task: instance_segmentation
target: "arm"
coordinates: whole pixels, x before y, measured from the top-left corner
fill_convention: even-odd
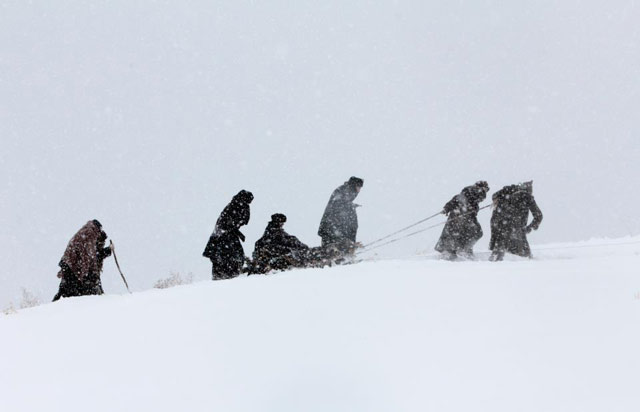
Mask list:
[[[459,207],[458,198],[456,194],[450,201],[446,203],[443,209],[443,213],[445,214],[449,214],[450,213]]]
[[[532,195],[531,198],[529,208],[533,216],[534,220],[526,227],[527,233],[533,230],[537,230],[541,223],[543,218],[543,214],[534,199]]]
[[[240,211],[239,227],[243,226],[248,224],[250,219],[250,205],[245,203]]]
[[[107,247],[109,246],[102,248],[102,247],[98,249],[98,258],[101,260],[103,260],[108,257],[111,256],[112,252],[111,247]]]
[[[244,242],[246,238],[245,239],[245,235],[241,232],[240,232],[239,228],[234,228],[233,231],[238,237],[242,242]]]
[[[105,232],[101,230],[96,247],[97,251],[97,256],[100,261],[101,261],[108,257],[112,255],[112,250],[110,246],[105,247],[104,245],[108,236],[107,236],[106,232]]]

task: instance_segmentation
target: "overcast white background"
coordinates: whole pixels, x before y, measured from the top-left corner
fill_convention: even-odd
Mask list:
[[[244,251],[249,255],[272,213],[283,212],[290,218],[285,228],[310,245],[318,245],[317,226],[331,191],[353,174],[366,180],[359,199],[360,240],[370,241],[433,213],[463,187],[480,179],[489,181],[492,192],[507,184],[533,179],[536,198],[546,218],[531,240],[536,243],[638,234],[640,131],[640,4],[634,1],[468,1],[320,2],[160,1],[0,1],[0,306],[19,298],[22,285],[49,301],[57,289],[57,264],[71,236],[89,219],[98,218],[117,245],[120,261],[133,289],[144,289],[173,270],[208,279],[211,264],[200,255],[220,211],[237,191],[244,188],[255,194]],[[432,249],[440,230],[435,230],[378,251],[384,256],[401,256]],[[107,261],[103,278],[107,294],[124,291],[112,261]],[[485,236],[477,247],[487,247],[489,211],[483,212]]]

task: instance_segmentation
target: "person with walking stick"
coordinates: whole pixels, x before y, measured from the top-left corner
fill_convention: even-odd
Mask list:
[[[104,260],[111,255],[111,248],[105,245],[107,235],[102,229],[102,225],[99,221],[94,219],[86,223],[71,239],[59,263],[60,270],[57,276],[61,279],[58,293],[54,296],[53,301],[66,297],[89,295],[100,295],[104,293],[100,278]]]

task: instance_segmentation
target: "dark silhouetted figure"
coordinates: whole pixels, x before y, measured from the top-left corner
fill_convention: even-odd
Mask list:
[[[532,194],[533,190],[533,181],[505,187],[493,195],[494,210],[491,219],[491,234],[490,249],[492,253],[490,260],[499,261],[503,259],[505,251],[523,257],[532,257],[530,247],[526,235],[533,230],[537,230],[543,218],[542,214]],[[533,216],[533,221],[527,226],[529,211]]]
[[[247,224],[250,219],[250,204],[253,199],[252,193],[244,190],[241,190],[224,209],[218,219],[214,230],[204,250],[203,255],[211,260],[212,264],[212,276],[213,280],[227,279],[235,277],[239,275],[245,262],[245,256],[241,241],[244,242],[245,236],[240,232],[239,228]]]
[[[442,213],[447,215],[448,218],[439,240],[435,247],[435,250],[442,253],[445,258],[450,259],[454,259],[459,255],[469,258],[473,257],[473,247],[478,240],[483,236],[483,231],[477,219],[477,215],[479,210],[479,205],[486,197],[489,187],[487,181],[479,181],[473,185],[465,187],[460,193],[452,198],[444,207]]]
[[[71,239],[59,263],[60,270],[57,276],[61,279],[58,293],[54,296],[53,301],[66,297],[89,295],[100,295],[104,293],[100,276],[102,271],[104,259],[111,255],[111,247],[105,247],[107,235],[102,229],[101,223],[97,220],[93,220],[86,223]]]
[[[352,176],[349,180],[335,190],[332,194],[323,215],[318,232],[318,234],[322,239],[322,247],[327,250],[334,250],[339,254],[352,254],[357,246],[356,242],[356,238],[358,227],[358,221],[356,209],[359,205],[353,203],[363,185],[363,180]]]
[[[271,220],[268,224],[263,235],[255,244],[251,273],[266,273],[272,270],[286,270],[293,267],[302,267],[306,264],[310,251],[309,247],[300,241],[294,236],[288,234],[282,227],[287,220],[285,214],[278,214],[271,215]]]

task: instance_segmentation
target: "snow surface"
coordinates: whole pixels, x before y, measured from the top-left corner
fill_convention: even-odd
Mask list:
[[[359,198],[360,241],[367,242],[435,213],[465,186],[486,179],[494,192],[507,184],[534,179],[536,199],[546,217],[534,242],[571,242],[598,236],[639,235],[640,83],[640,6],[637,0],[479,1],[394,0],[251,1],[63,0],[1,0],[0,13],[0,309],[19,302],[22,286],[46,301],[55,294],[57,265],[68,241],[87,220],[98,218],[118,247],[123,269],[135,291],[146,289],[171,272],[207,274],[208,261],[199,256],[222,209],[241,188],[254,192],[251,222],[243,229],[248,255],[273,213],[286,213],[288,230],[309,245],[318,245],[317,228],[331,191],[354,174],[366,180]],[[434,245],[439,234],[435,231],[385,248],[386,256],[402,255]],[[113,265],[106,264],[105,287],[115,291],[119,281]],[[488,213],[479,218],[488,234]]]
[[[0,317],[0,410],[5,411],[337,411],[581,411],[637,411],[640,405],[639,379],[640,367],[640,237],[534,247],[535,260],[512,259],[497,264],[484,261],[446,262],[425,255],[402,260],[374,260],[334,268],[299,270],[265,276],[242,277],[229,281],[207,282],[125,295],[73,298]]]

